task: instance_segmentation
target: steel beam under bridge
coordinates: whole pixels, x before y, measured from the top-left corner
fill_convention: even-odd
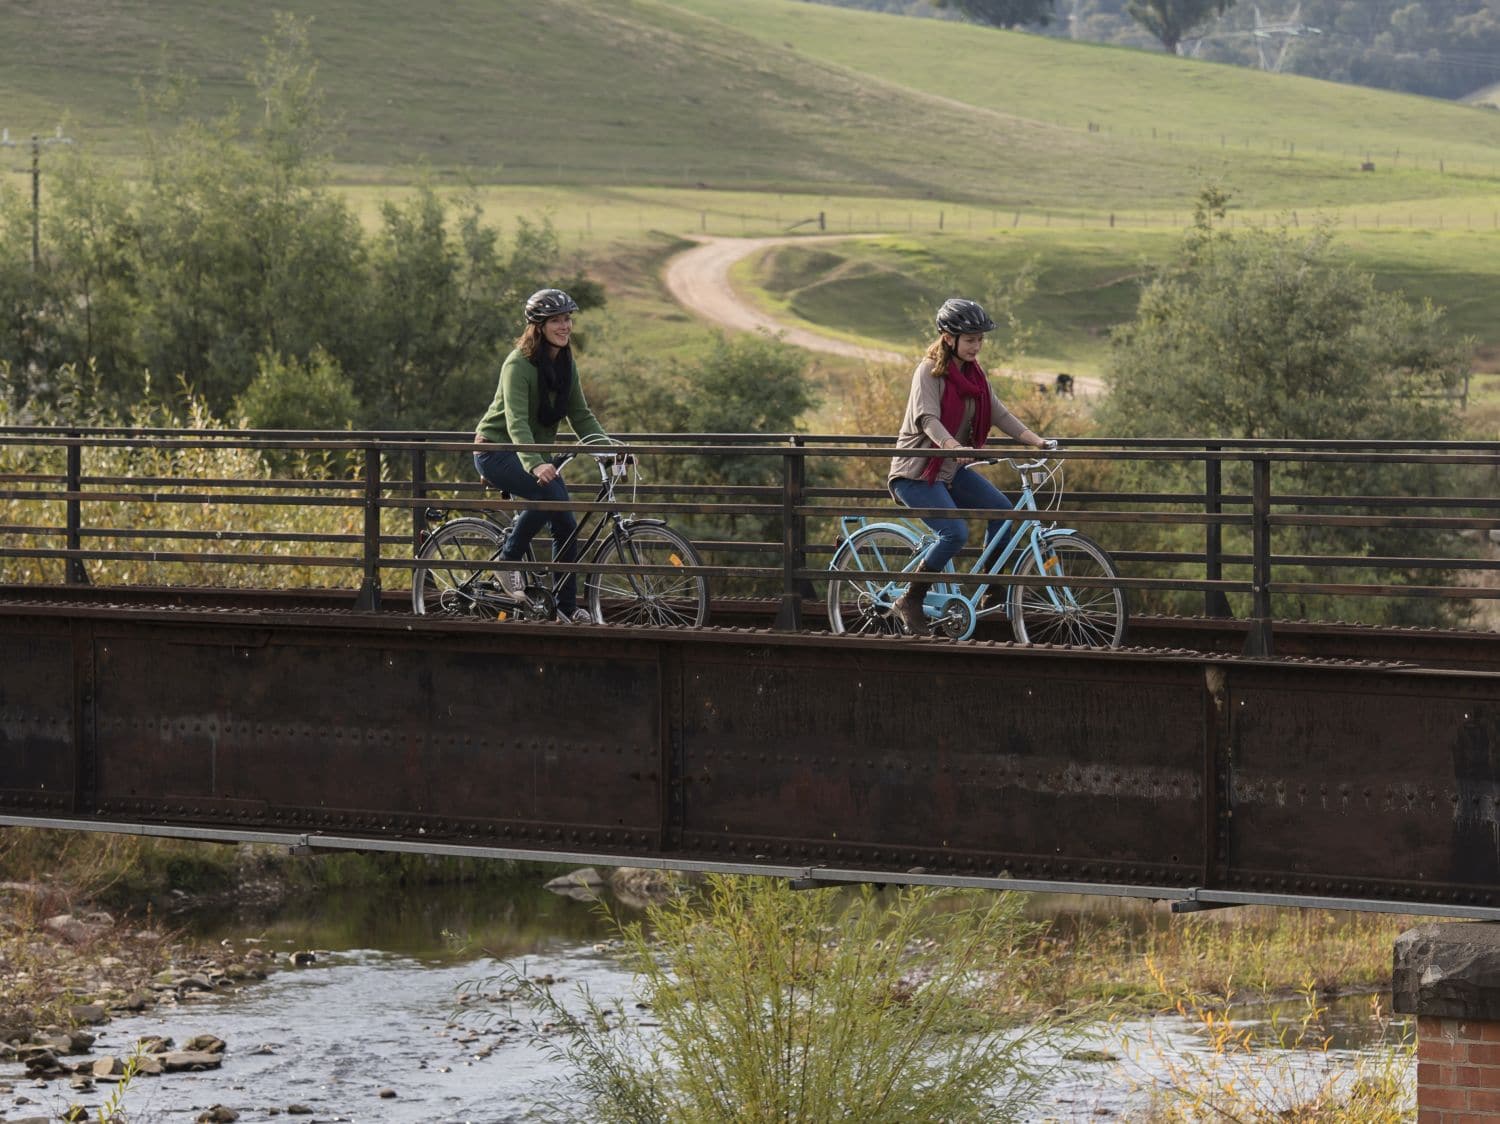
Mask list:
[[[775,634],[749,628],[645,633],[595,627],[448,622],[390,614],[126,607],[63,601],[0,603],[0,821],[181,837],[744,871],[827,881],[941,883],[1172,898],[1185,907],[1267,901],[1500,919],[1500,676],[1486,671],[1325,660],[1258,659],[1177,651],[1093,652],[993,644]]]

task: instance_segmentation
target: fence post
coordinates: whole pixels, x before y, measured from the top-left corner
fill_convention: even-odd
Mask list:
[[[796,508],[803,502],[805,475],[804,457],[798,451],[784,454],[783,505],[783,573],[781,602],[773,627],[778,631],[799,631],[802,625],[802,583],[794,575],[806,565],[806,539],[803,519],[796,514]],[[804,442],[799,435],[790,438],[793,447],[799,450]]]
[[[1218,521],[1208,522],[1205,528],[1205,578],[1211,581],[1222,580],[1222,526]],[[1205,513],[1211,516],[1222,514],[1222,462],[1215,456],[1205,457]],[[1232,618],[1233,614],[1223,590],[1205,590],[1205,614],[1210,617]],[[1211,454],[1219,453],[1221,446],[1209,444],[1205,449]]]
[[[66,487],[69,497],[66,502],[66,546],[69,551],[81,551],[81,501],[78,497],[81,487],[81,445],[70,443],[67,447]],[[66,585],[90,585],[90,580],[82,559],[77,557],[68,557],[64,568]],[[69,437],[78,438],[81,434],[71,433]]]
[[[1246,655],[1269,656],[1273,654],[1270,587],[1271,552],[1270,529],[1270,458],[1262,455],[1252,458],[1252,602],[1251,625],[1244,649]]]
[[[363,578],[356,602],[356,608],[363,611],[378,611],[380,598],[379,562],[380,552],[380,450],[376,444],[365,448]]]

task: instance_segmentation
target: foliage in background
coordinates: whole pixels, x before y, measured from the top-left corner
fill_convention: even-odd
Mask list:
[[[529,979],[520,968],[498,979],[561,1034],[538,1038],[573,1068],[564,1094],[597,1121],[811,1122],[1003,1121],[1021,1118],[1042,1074],[1035,1057],[1050,1033],[1044,1020],[1016,1030],[982,1014],[985,989],[999,987],[1032,956],[1026,945],[1035,925],[1020,918],[1018,897],[908,889],[880,894],[867,886],[853,895],[834,889],[796,891],[784,880],[709,876],[702,890],[651,908],[643,922],[620,926],[636,975],[636,992],[654,1026],[645,1031],[625,1003],[603,1004],[583,991],[571,1005],[546,982]]]
[[[1377,290],[1371,277],[1338,260],[1328,228],[1302,234],[1283,227],[1229,231],[1221,225],[1228,196],[1211,187],[1204,192],[1193,227],[1184,238],[1179,260],[1144,288],[1136,320],[1114,332],[1112,390],[1095,415],[1101,432],[1124,437],[1398,440],[1444,440],[1458,436],[1458,395],[1469,364],[1470,346],[1446,333],[1440,309]],[[1438,496],[1454,493],[1466,483],[1448,465],[1276,461],[1272,473],[1272,492],[1284,496]],[[1275,553],[1381,557],[1461,555],[1466,547],[1451,534],[1395,528],[1312,525],[1277,529],[1272,540]],[[1407,598],[1353,607],[1361,620],[1403,624],[1440,624],[1459,609],[1433,599]],[[1120,473],[1127,490],[1201,492],[1202,482],[1169,463],[1152,462]],[[1392,566],[1302,571],[1308,580],[1424,585],[1425,572]],[[1329,595],[1281,594],[1274,608],[1278,616],[1313,617],[1337,611]],[[1190,548],[1201,541],[1201,528],[1152,535],[1152,527],[1121,530]],[[1249,494],[1251,481],[1230,471],[1223,482],[1226,493]],[[1243,554],[1249,549],[1242,533],[1226,528],[1226,550]],[[1346,508],[1310,507],[1320,514],[1364,514],[1356,499]],[[1278,581],[1294,581],[1297,570],[1278,569]],[[1432,536],[1419,549],[1412,541],[1416,533]]]
[[[0,361],[10,369],[4,392],[14,407],[57,405],[61,370],[93,369],[104,409],[128,409],[142,399],[149,371],[168,380],[183,378],[216,414],[227,415],[237,402],[255,425],[429,427],[466,428],[493,392],[499,357],[521,329],[524,297],[544,284],[563,284],[585,308],[603,303],[602,288],[585,278],[561,276],[559,245],[550,227],[517,220],[509,242],[483,216],[472,194],[440,195],[425,185],[404,201],[383,204],[378,229],[368,236],[347,201],[328,187],[327,122],[304,24],[280,17],[262,63],[251,70],[256,110],[194,119],[189,87],[166,79],[145,98],[144,169],[132,180],[108,173],[79,148],[50,161],[41,258],[35,272],[28,261],[29,201],[13,188],[0,192]],[[294,389],[297,372],[313,375],[314,385]]]
[[[607,389],[599,397],[599,411],[611,431],[668,434],[727,434],[757,436],[795,433],[803,428],[803,416],[818,402],[818,389],[809,380],[806,360],[799,350],[765,335],[715,335],[706,356],[688,361],[674,358],[647,361],[627,351],[603,359],[602,383]],[[780,488],[784,464],[779,456],[656,454],[646,459],[647,482],[688,482],[697,492],[684,492],[675,498],[688,502],[780,504],[779,494],[769,499],[741,489]],[[783,524],[779,515],[737,514],[684,514],[670,519],[696,541],[727,540],[781,544]],[[762,566],[772,564],[762,552],[716,552],[712,564]],[[717,595],[750,593],[725,579],[715,579],[714,590]],[[807,462],[812,483],[825,471],[822,466]]]

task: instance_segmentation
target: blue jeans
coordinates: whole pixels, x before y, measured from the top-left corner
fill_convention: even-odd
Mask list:
[[[983,509],[1013,509],[1012,501],[979,472],[964,466],[958,470],[950,484],[898,478],[891,480],[890,485],[897,499],[905,506],[916,508]],[[927,568],[939,571],[964,548],[968,540],[968,525],[965,519],[930,516],[923,520],[939,536],[927,559]],[[1001,519],[988,521],[986,542],[1000,536],[996,541],[1003,543],[1010,532],[1010,521]]]
[[[522,500],[567,502],[570,497],[561,475],[544,486],[522,464],[517,453],[505,449],[474,454],[477,471],[491,486]],[[550,524],[555,562],[573,563],[577,556],[577,521],[571,512],[563,510],[540,511],[527,509],[517,515],[501,555],[504,560],[519,560],[542,527]],[[577,607],[577,574],[568,573],[557,590],[557,609],[563,615],[570,615]]]

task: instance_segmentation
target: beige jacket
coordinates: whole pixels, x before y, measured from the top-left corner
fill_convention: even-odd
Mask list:
[[[933,363],[924,358],[914,372],[908,401],[896,442],[898,450],[911,451],[939,448],[951,448],[973,443],[974,435],[970,435],[968,441],[962,441],[943,426],[941,420],[941,399],[944,380],[932,375]],[[1018,440],[1029,428],[1002,404],[991,387],[991,425]],[[930,458],[908,452],[892,459],[888,477],[921,480]],[[950,458],[944,461],[936,481],[950,484],[959,467],[958,458]],[[972,406],[970,406],[961,428],[972,428]]]

